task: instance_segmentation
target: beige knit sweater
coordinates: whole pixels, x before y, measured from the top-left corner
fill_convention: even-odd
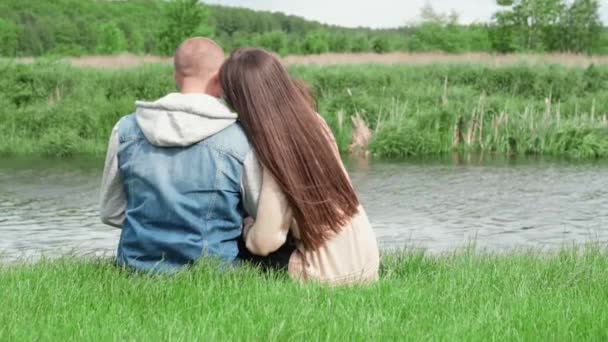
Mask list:
[[[376,238],[364,209],[360,206],[359,211],[341,231],[316,250],[306,250],[300,242],[290,259],[288,271],[292,278],[302,281],[307,281],[311,280],[334,285],[346,285],[372,282],[378,279],[379,253]],[[244,233],[247,247],[252,253],[259,255],[267,255],[275,251],[285,243],[289,229],[297,241],[300,236],[290,208],[284,194],[281,190],[274,177],[268,170],[264,169],[261,193],[259,198],[256,221],[250,220],[246,222]]]

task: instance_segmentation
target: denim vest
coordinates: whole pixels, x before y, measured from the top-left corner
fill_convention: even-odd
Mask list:
[[[140,271],[171,272],[193,263],[203,256],[210,256],[226,262],[234,261],[238,253],[237,243],[241,236],[244,213],[242,205],[241,182],[244,161],[251,148],[247,138],[239,124],[235,123],[218,133],[196,144],[186,147],[158,147],[148,143],[133,114],[121,119],[119,130],[120,145],[118,155],[119,168],[127,200],[124,222],[117,253],[117,264]]]

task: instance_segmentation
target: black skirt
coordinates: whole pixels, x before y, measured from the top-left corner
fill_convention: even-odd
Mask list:
[[[254,255],[247,248],[243,238],[239,239],[238,245],[239,249],[238,258],[242,261],[253,265],[260,268],[265,271],[287,271],[287,269],[291,255],[296,250],[296,244],[291,234],[289,234],[285,243],[276,251],[265,257]]]

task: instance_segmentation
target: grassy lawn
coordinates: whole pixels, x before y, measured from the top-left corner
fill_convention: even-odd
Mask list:
[[[557,340],[608,340],[608,251],[600,247],[583,250],[567,250],[551,254],[525,252],[499,256],[480,253],[464,252],[440,256],[429,256],[418,252],[384,255],[381,281],[373,286],[349,288],[330,288],[312,284],[300,285],[279,274],[264,275],[252,269],[243,268],[221,273],[210,265],[200,265],[191,271],[167,278],[135,275],[116,269],[108,259],[66,259],[0,267],[0,341],[38,340],[226,340]]]

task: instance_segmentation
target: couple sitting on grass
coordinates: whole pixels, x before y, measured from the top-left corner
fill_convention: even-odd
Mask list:
[[[370,283],[378,278],[379,255],[375,235],[342,163],[333,135],[315,109],[315,101],[305,84],[291,78],[278,59],[261,49],[238,49],[225,59],[222,49],[210,39],[193,38],[184,42],[176,51],[174,80],[181,93],[172,93],[154,102],[137,102],[135,113],[122,118],[112,130],[102,183],[101,214],[103,222],[122,229],[117,252],[117,264],[132,270],[157,273],[171,273],[193,264],[202,257],[211,257],[230,264],[252,263],[267,269],[286,270],[293,279],[334,284]]]

